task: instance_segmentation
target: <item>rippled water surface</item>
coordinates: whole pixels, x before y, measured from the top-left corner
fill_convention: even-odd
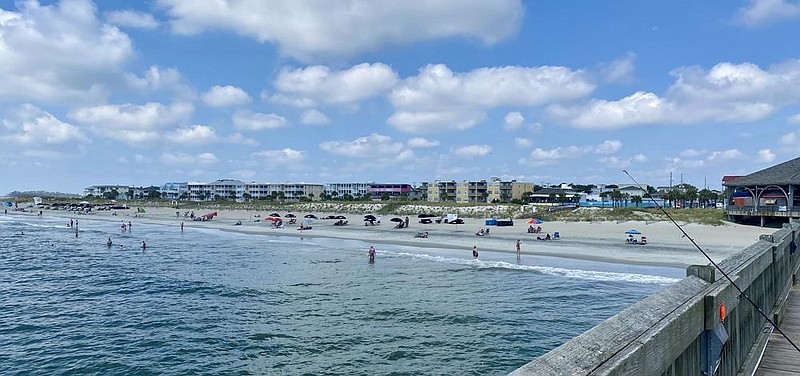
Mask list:
[[[6,216],[0,216],[0,374],[66,374],[207,375],[320,374],[372,375],[377,374],[447,374],[504,375],[682,276],[681,270],[625,266],[526,256],[517,262],[514,255],[482,252],[480,261],[471,260],[470,250],[427,249],[378,244],[377,262],[368,264],[364,242],[327,239],[290,239],[187,228],[182,235],[178,227],[135,224],[131,233],[121,234],[117,223],[80,219],[80,237],[64,226],[64,219]],[[111,249],[104,244],[109,236],[115,241]],[[138,247],[144,239],[149,245],[145,252]]]

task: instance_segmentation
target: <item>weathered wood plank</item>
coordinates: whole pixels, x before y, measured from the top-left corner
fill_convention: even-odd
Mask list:
[[[779,375],[800,375],[800,353],[782,336],[775,330],[771,337],[757,372],[756,376]],[[782,324],[780,328],[794,343],[800,343],[800,285],[794,285],[785,304],[785,313]]]

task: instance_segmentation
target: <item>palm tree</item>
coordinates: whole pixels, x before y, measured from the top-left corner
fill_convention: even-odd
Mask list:
[[[643,200],[641,196],[635,195],[631,197],[631,202],[635,204],[637,208],[639,207]]]
[[[602,191],[599,195],[601,199],[602,207],[605,207],[605,202],[609,195],[609,192],[605,191],[603,193]]]

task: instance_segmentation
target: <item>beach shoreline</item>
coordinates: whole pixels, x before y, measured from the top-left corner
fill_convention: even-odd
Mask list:
[[[515,221],[515,225],[506,227],[486,226],[483,219],[464,218],[464,224],[419,224],[417,216],[409,217],[409,228],[395,228],[395,223],[388,220],[394,216],[384,215],[381,225],[365,226],[361,215],[348,214],[348,224],[344,226],[333,226],[334,220],[314,219],[311,229],[300,231],[298,227],[303,218],[298,218],[298,224],[275,228],[262,219],[271,211],[227,210],[197,210],[196,216],[217,211],[217,217],[208,221],[195,221],[183,217],[178,210],[164,207],[145,207],[141,214],[134,209],[115,211],[98,211],[88,215],[75,212],[55,210],[42,210],[43,215],[69,219],[81,219],[155,224],[175,227],[178,232],[182,221],[186,231],[196,228],[215,229],[246,234],[301,238],[324,238],[361,241],[368,244],[393,245],[440,249],[463,249],[466,255],[475,245],[482,251],[514,254],[516,239],[522,240],[521,254],[621,264],[683,268],[695,264],[707,265],[708,261],[681,232],[674,223],[629,221],[623,222],[549,222],[537,225],[543,228],[542,233],[527,233],[528,224],[523,220]],[[775,229],[733,224],[714,226],[690,223],[680,225],[714,260],[718,262],[740,251],[758,240],[759,235],[773,233]],[[624,231],[637,228],[647,239],[647,245],[626,244]],[[544,241],[535,239],[559,231],[561,239]],[[481,228],[491,228],[490,235],[480,236],[474,234]],[[36,216],[37,211],[31,212],[9,212],[10,215]],[[429,238],[416,238],[415,233],[428,231]],[[336,213],[312,213],[320,218]],[[295,213],[300,217],[307,213]],[[396,217],[406,220],[405,215]]]

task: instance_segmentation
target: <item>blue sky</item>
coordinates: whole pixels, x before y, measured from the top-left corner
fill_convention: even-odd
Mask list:
[[[723,175],[746,174],[798,156],[800,149],[800,10],[800,2],[787,0],[639,1],[489,1],[477,0],[399,1],[209,0],[102,1],[69,0],[61,1],[0,1],[0,107],[0,194],[16,190],[47,190],[78,193],[93,184],[159,185],[171,181],[209,181],[224,177],[259,182],[417,182],[439,180],[474,180],[497,177],[541,184],[576,183],[628,183],[624,168],[640,182],[658,186],[681,181],[717,190]]]

